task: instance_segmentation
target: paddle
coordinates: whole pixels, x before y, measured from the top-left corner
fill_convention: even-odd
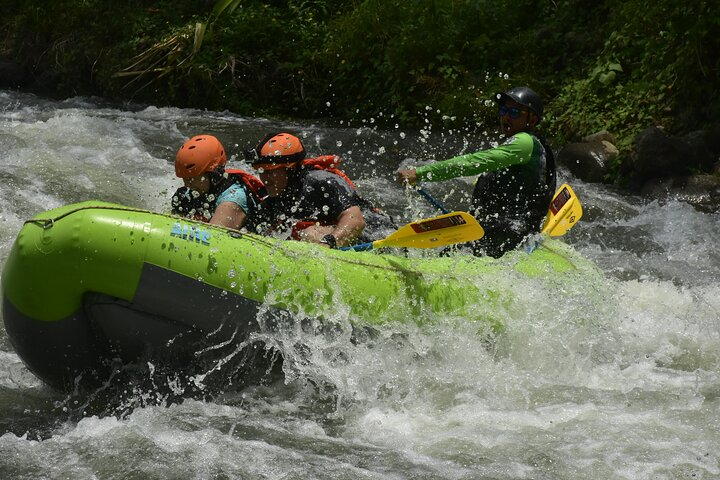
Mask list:
[[[563,236],[582,216],[582,207],[577,197],[571,187],[567,184],[563,184],[557,190],[551,202],[544,225],[541,232],[543,235],[556,236]]]
[[[562,184],[557,190],[552,200],[542,229],[540,235],[531,236],[528,240],[525,247],[526,253],[530,253],[539,245],[543,238],[550,236],[555,237],[564,235],[582,216],[582,207],[579,200],[570,186],[566,184]]]
[[[435,207],[444,214],[450,213],[448,209],[446,208],[438,201],[433,197],[425,190],[421,187],[418,186],[416,189],[417,192],[426,199],[429,203]]]
[[[377,248],[388,247],[430,248],[471,241],[479,239],[484,235],[484,230],[473,216],[466,212],[451,212],[439,216],[410,223],[402,227],[392,234],[384,239],[358,245],[339,248],[343,250],[365,251]]]
[[[562,236],[582,217],[582,207],[573,190],[568,184],[563,184],[556,192],[552,201],[541,233],[545,235],[556,236]],[[448,213],[448,211],[444,206],[420,186],[415,189],[431,204],[444,213]]]

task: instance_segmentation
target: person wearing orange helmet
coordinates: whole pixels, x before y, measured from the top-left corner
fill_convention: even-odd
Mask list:
[[[340,159],[335,156],[326,156],[308,159],[303,144],[297,136],[287,133],[272,133],[264,137],[255,148],[246,152],[247,158],[259,173],[259,177],[266,185],[269,196],[258,210],[255,222],[264,233],[289,232],[294,239],[322,244],[331,248],[349,245],[363,233],[366,223],[361,206],[364,202],[357,194],[352,183],[336,166]]]
[[[543,102],[539,95],[528,87],[515,87],[505,92],[497,93],[494,98],[498,106],[499,124],[501,131],[508,139],[498,147],[462,155],[416,168],[402,169],[396,172],[397,180],[413,185],[417,182],[441,181],[463,176],[480,175],[476,181],[470,207],[470,211],[484,227],[485,236],[471,245],[474,254],[499,257],[523,244],[528,235],[539,232],[556,187],[556,174],[553,152],[542,137],[534,131],[543,114]]]
[[[178,215],[236,229],[242,228],[249,217],[257,208],[267,194],[264,186],[259,179],[241,170],[226,169],[227,157],[224,147],[218,139],[211,135],[197,135],[186,141],[177,152],[175,162],[176,176],[183,179],[184,187],[179,188],[172,198],[172,212]]]

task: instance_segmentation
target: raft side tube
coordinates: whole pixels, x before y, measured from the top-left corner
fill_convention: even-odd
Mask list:
[[[19,312],[36,321],[52,322],[72,317],[81,307],[83,294],[89,291],[103,293],[128,300],[132,298],[139,279],[148,242],[149,224],[137,211],[97,202],[86,202],[45,212],[26,222],[20,231],[11,250],[3,271],[3,293]]]
[[[258,303],[164,269],[145,264],[135,297],[130,301],[90,291],[83,295],[82,307],[67,318],[49,322],[30,318],[18,311],[6,296],[2,305],[6,330],[16,352],[34,374],[54,388],[69,391],[77,386],[88,387],[96,386],[107,380],[112,363],[118,360],[123,364],[145,361],[167,363],[169,358],[178,365],[178,370],[189,369],[197,351],[208,346],[246,340],[250,333],[257,330]]]

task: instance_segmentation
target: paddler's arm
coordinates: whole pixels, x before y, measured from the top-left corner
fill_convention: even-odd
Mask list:
[[[247,218],[248,201],[246,188],[239,184],[234,184],[220,194],[217,200],[217,205],[212,217],[209,222],[211,224],[223,226],[235,229],[239,229],[243,227]]]
[[[330,233],[336,238],[336,246],[340,247],[350,245],[363,231],[366,225],[364,217],[359,206],[352,206],[339,214],[334,230]]]
[[[363,232],[365,225],[365,219],[359,206],[351,206],[339,214],[336,224],[327,226],[317,225],[313,225],[300,231],[300,238],[305,241],[322,244],[332,248],[350,245]],[[332,245],[332,240],[326,239],[327,235],[333,235],[335,245]]]
[[[398,180],[413,185],[417,182],[430,182],[441,181],[459,177],[477,175],[489,171],[493,171],[513,165],[530,161],[533,148],[533,138],[528,134],[523,132],[515,135],[502,145],[491,149],[476,152],[459,156],[413,169],[400,170],[396,174]]]
[[[211,224],[223,226],[235,229],[240,229],[245,223],[247,217],[245,211],[237,204],[233,202],[224,202],[218,205],[212,217],[209,222]]]

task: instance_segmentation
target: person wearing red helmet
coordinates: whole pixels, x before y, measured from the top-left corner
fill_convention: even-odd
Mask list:
[[[494,98],[499,110],[500,130],[507,138],[503,144],[497,147],[455,157],[416,168],[398,170],[396,176],[399,181],[413,185],[417,182],[442,181],[458,177],[480,175],[476,181],[469,209],[485,229],[485,236],[471,245],[475,254],[499,257],[523,244],[528,235],[539,232],[556,187],[556,172],[553,152],[544,139],[535,132],[536,125],[541,121],[543,113],[543,103],[538,94],[528,87],[515,87],[505,92],[497,93]]]
[[[365,216],[361,207],[364,201],[358,196],[349,178],[336,167],[340,160],[337,156],[326,156],[308,159],[303,144],[297,136],[287,133],[272,133],[263,138],[255,148],[246,152],[247,157],[259,174],[260,179],[265,183],[269,196],[258,210],[254,221],[261,233],[275,233],[290,232],[292,238],[325,245],[331,248],[349,245],[361,235],[366,225]]]
[[[179,188],[172,198],[172,212],[178,215],[236,229],[242,228],[251,214],[255,211],[267,194],[264,186],[260,180],[241,170],[226,169],[227,157],[224,147],[218,139],[211,135],[197,135],[186,141],[176,154],[175,165],[176,176],[183,179],[184,187]]]

